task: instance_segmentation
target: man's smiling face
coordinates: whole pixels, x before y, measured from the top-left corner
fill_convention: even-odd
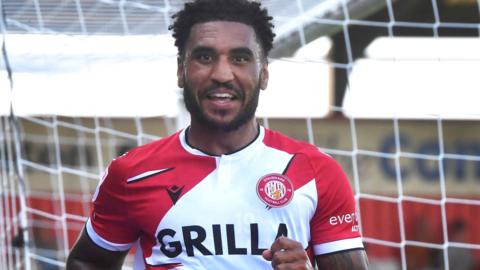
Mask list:
[[[268,81],[267,61],[263,54],[254,30],[251,26],[239,22],[219,21],[208,22],[196,24],[192,27],[189,38],[185,47],[184,54],[178,61],[178,85],[184,88],[184,98],[186,106],[191,114],[192,120],[211,128],[227,131],[234,130],[253,119],[258,102],[260,89],[265,89]]]

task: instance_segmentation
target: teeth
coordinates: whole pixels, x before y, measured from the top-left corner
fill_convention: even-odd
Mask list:
[[[234,97],[230,94],[226,93],[217,93],[210,95],[211,97],[216,98],[232,98]]]

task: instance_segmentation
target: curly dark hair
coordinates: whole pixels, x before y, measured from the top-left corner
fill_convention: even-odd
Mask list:
[[[261,8],[261,3],[248,0],[197,0],[185,3],[184,8],[172,16],[173,24],[169,26],[169,30],[173,30],[172,36],[175,38],[175,46],[177,46],[179,56],[183,56],[186,43],[190,34],[191,29],[194,24],[215,21],[227,21],[240,22],[252,26],[255,31],[258,40],[262,48],[265,58],[273,47],[272,43],[275,36],[273,29],[272,17],[268,15],[268,11],[264,8]]]

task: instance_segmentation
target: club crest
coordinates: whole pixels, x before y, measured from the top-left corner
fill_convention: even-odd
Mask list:
[[[272,173],[264,176],[260,178],[257,184],[257,193],[260,199],[266,204],[270,207],[276,208],[285,206],[290,202],[293,197],[294,192],[293,185],[289,178],[282,174]]]

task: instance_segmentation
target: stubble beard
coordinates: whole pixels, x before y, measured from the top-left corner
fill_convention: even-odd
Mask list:
[[[235,117],[232,121],[225,123],[221,123],[209,117],[201,107],[201,106],[196,100],[191,89],[186,83],[183,92],[183,97],[186,108],[189,112],[192,119],[193,119],[200,124],[208,128],[216,131],[229,132],[236,130],[254,118],[259,99],[260,88],[258,84],[254,90],[254,94],[247,102],[244,107]],[[222,114],[220,113],[227,113],[220,111],[216,113]]]

